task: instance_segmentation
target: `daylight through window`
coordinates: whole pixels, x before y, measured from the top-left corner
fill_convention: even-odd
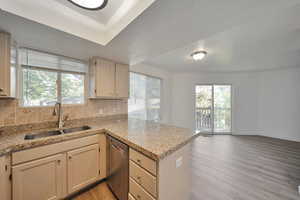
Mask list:
[[[53,55],[27,49],[20,49],[21,79],[21,87],[22,106],[49,106],[53,105],[58,101],[64,104],[83,104],[85,97],[84,88],[85,82],[85,75],[87,71],[87,65],[83,62],[73,59],[66,58],[61,56]]]
[[[131,72],[130,75],[130,98],[128,102],[128,113],[129,117],[141,119],[145,120],[149,120],[158,122],[161,118],[160,114],[161,102],[161,79],[140,74]]]

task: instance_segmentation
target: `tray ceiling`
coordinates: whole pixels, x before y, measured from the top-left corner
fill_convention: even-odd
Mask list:
[[[147,8],[156,0],[109,0],[107,5],[103,10],[93,11],[85,10],[75,6],[66,0],[45,0],[41,1],[31,0],[0,0],[2,10],[12,13],[31,20],[74,35],[105,46],[107,44]]]

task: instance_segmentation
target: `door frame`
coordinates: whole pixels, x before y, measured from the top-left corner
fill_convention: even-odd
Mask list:
[[[199,86],[212,86],[212,109],[211,109],[213,114],[212,115],[212,122],[211,127],[212,125],[212,131],[210,132],[202,132],[200,133],[215,135],[232,135],[233,133],[233,118],[234,120],[233,113],[233,100],[234,92],[233,85],[229,83],[202,83],[196,83],[194,87],[194,125],[194,129],[196,129],[196,87]],[[230,104],[231,108],[230,112],[231,116],[230,131],[228,132],[214,132],[214,86],[221,86],[223,85],[230,86],[231,88],[231,94]]]

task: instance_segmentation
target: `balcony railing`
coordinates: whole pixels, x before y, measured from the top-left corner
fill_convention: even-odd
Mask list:
[[[196,108],[196,129],[197,131],[206,132],[211,132],[212,130],[213,120],[215,121],[214,126],[214,132],[230,132],[231,128],[231,109],[229,108],[214,108],[215,115],[213,117],[212,109],[210,108]],[[215,119],[212,118],[214,117]]]
[[[196,130],[199,131],[203,131],[201,132],[207,131],[211,131],[212,127],[212,115],[211,108],[196,108]]]

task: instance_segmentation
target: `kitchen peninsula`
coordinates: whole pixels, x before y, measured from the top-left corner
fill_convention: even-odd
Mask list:
[[[198,136],[187,129],[136,119],[129,119],[125,116],[119,116],[108,118],[95,118],[69,121],[66,127],[91,126],[89,130],[81,131],[29,140],[24,140],[25,136],[29,133],[56,129],[49,123],[47,129],[45,124],[32,124],[25,127],[20,132],[21,127],[3,127],[0,139],[0,149],[1,175],[8,178],[12,170],[12,182],[1,177],[1,194],[7,193],[6,200],[25,200],[30,198],[59,199],[67,197],[96,182],[107,178],[110,165],[107,161],[109,156],[107,145],[107,136],[111,137],[129,146],[129,173],[128,180],[129,188],[128,199],[150,200],[187,199],[189,194],[188,190],[190,178],[189,173],[190,161],[189,156],[190,142]],[[38,186],[30,181],[41,182]],[[43,193],[36,192],[38,187]],[[32,177],[24,181],[23,177]],[[39,127],[44,129],[35,130]],[[51,174],[58,179],[52,178]],[[9,193],[13,194],[11,198]]]

